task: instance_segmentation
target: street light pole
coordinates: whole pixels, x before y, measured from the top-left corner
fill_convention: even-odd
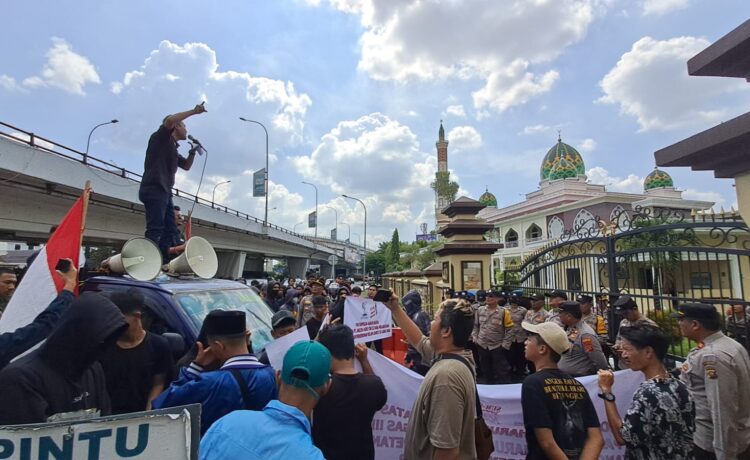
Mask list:
[[[336,236],[336,240],[338,240],[338,216],[337,211],[335,208],[326,205],[325,207],[330,209],[334,211],[335,213],[335,227],[336,231],[335,232]]]
[[[241,117],[239,117],[241,121],[258,124],[263,128],[265,135],[265,155],[266,153],[265,172],[264,184],[265,190],[265,205],[264,224],[265,228],[268,224],[268,206],[269,184],[269,152],[268,147],[269,141],[268,132],[265,126],[261,122]]]
[[[293,232],[296,233],[297,233],[296,230],[297,226],[300,225],[304,224],[304,222],[299,222],[295,224],[293,228]]]
[[[363,267],[363,279],[367,278],[366,264],[366,260],[367,252],[366,254],[367,244],[366,238],[367,232],[367,209],[365,203],[361,200],[357,198],[349,196],[345,194],[342,194],[342,197],[353,200],[358,201],[363,206],[364,210],[364,244]]]
[[[351,233],[351,228],[349,224],[345,222],[342,222],[342,225],[346,225],[348,229],[348,232],[347,241],[350,241]]]
[[[114,124],[120,122],[116,119],[107,122],[101,123],[93,127],[90,132],[88,136],[86,148],[83,159],[83,164],[87,164],[90,143],[91,137],[94,131],[99,127],[110,124]]]
[[[317,238],[318,220],[317,222],[318,216],[318,191],[317,186],[311,183],[304,181],[301,183],[312,186],[315,190],[315,214],[316,218],[315,225],[315,238]]]
[[[231,180],[227,180],[216,184],[213,189],[212,196],[212,208],[213,208],[215,200],[215,195],[216,189],[218,186],[226,184],[231,183]]]

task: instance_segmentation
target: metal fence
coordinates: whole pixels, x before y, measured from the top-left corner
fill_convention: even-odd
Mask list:
[[[525,294],[550,292],[554,289],[566,290],[569,295],[584,294],[597,298],[599,310],[608,318],[610,339],[614,340],[620,319],[609,306],[620,295],[627,294],[634,298],[642,314],[654,320],[672,336],[673,342],[669,352],[674,358],[684,357],[695,344],[681,337],[675,321],[668,316],[680,303],[703,302],[715,305],[722,317],[725,332],[748,346],[748,316],[750,305],[746,298],[750,285],[750,230],[736,212],[714,214],[637,207],[632,212],[622,211],[607,222],[597,217],[578,221],[556,241],[540,248],[528,256],[517,268],[504,271],[504,288],[509,290],[522,289]]]

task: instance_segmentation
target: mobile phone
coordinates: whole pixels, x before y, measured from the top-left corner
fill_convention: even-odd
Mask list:
[[[379,302],[385,302],[389,301],[393,293],[389,290],[383,289],[378,289],[375,296],[374,296],[373,300]]]
[[[64,273],[65,273],[69,271],[72,265],[70,260],[66,259],[59,259],[54,269]]]

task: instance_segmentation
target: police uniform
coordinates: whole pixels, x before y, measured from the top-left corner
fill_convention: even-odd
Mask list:
[[[574,325],[568,327],[566,331],[571,344],[571,348],[567,353],[563,354],[558,366],[560,370],[575,377],[595,374],[598,370],[605,369],[610,369],[595,332],[586,322],[580,320]],[[580,305],[576,302],[564,302],[561,306],[561,310],[566,312],[573,313],[576,309],[580,313]]]
[[[696,429],[693,439],[696,446],[704,452],[699,452],[698,458],[711,458],[712,453],[717,460],[750,459],[750,358],[743,346],[718,331],[703,340],[698,346],[690,351],[686,360],[682,366],[680,378],[687,386],[695,402],[696,415],[695,419]],[[717,317],[718,313],[714,306],[706,304],[684,304],[679,307],[679,312],[671,314],[673,317],[695,319]]]
[[[505,340],[508,345],[504,347],[508,352],[508,359],[512,372],[516,378],[522,378],[526,372],[526,362],[524,354],[524,344],[527,334],[522,326],[527,310],[521,303],[526,303],[526,299],[522,299],[517,297],[511,297],[510,305],[508,312],[512,325],[506,332]]]
[[[489,291],[486,296],[503,298],[493,310],[486,305],[480,306],[475,315],[475,322],[472,334],[473,340],[477,347],[479,363],[486,381],[490,384],[501,384],[510,383],[510,367],[508,362],[507,351],[511,346],[506,340],[507,331],[514,326],[510,316],[510,312],[505,306],[505,294],[498,291]]]
[[[564,329],[565,327],[561,321],[559,317],[559,310],[555,308],[551,308],[548,312],[546,321],[555,323]],[[552,298],[560,298],[567,302],[568,296],[564,291],[558,290],[554,290],[550,293],[545,293],[545,296]]]

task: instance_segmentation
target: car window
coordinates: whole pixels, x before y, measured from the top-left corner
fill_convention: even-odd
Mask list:
[[[204,318],[210,311],[218,309],[231,310],[244,310],[246,314],[247,327],[251,332],[251,338],[253,350],[259,353],[272,339],[270,326],[272,313],[265,303],[249,288],[226,290],[207,290],[176,293],[175,298],[177,303],[186,313],[195,326],[196,330],[200,330]]]

